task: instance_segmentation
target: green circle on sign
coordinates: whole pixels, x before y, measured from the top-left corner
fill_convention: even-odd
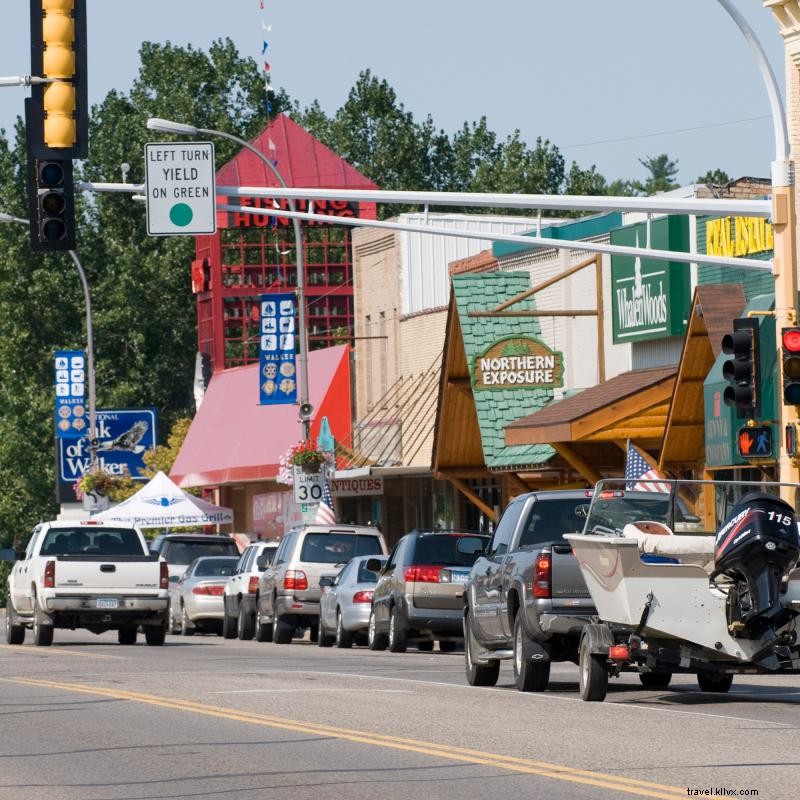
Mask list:
[[[178,203],[171,207],[169,215],[171,223],[179,227],[185,227],[193,220],[193,212],[190,206],[184,203]]]

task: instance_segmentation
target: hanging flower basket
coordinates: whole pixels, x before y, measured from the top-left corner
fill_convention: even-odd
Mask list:
[[[293,465],[300,466],[303,471],[309,474],[314,474],[319,472],[322,466],[326,461],[326,454],[315,446],[310,441],[305,441],[295,446],[291,452],[291,462]]]
[[[300,465],[304,473],[311,474],[317,474],[320,470],[323,462],[317,461],[310,461],[304,463]]]

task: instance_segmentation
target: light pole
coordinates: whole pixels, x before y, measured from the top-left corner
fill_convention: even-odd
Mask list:
[[[305,279],[303,257],[303,244],[301,224],[299,218],[293,218],[293,223],[295,238],[296,268],[297,279],[296,292],[298,304],[299,350],[298,356],[300,379],[299,417],[303,426],[304,440],[310,437],[310,422],[312,409],[309,402],[308,375],[308,349],[305,298]],[[253,153],[267,166],[283,188],[289,188],[273,162],[246,140],[232,134],[218,130],[201,128],[160,118],[148,118],[147,129],[168,133],[194,136],[199,134],[224,138],[236,143]],[[291,211],[296,212],[294,200],[289,199],[288,204]]]
[[[793,165],[790,160],[786,119],[777,82],[760,42],[749,24],[729,0],[717,0],[737,25],[750,46],[763,80],[770,104],[775,142],[775,158],[771,166],[772,196],[772,221],[774,233],[774,270],[776,338],[780,344],[780,329],[797,325],[797,250],[795,229],[796,219]],[[782,363],[779,355],[777,359],[776,388],[779,413],[779,479],[781,483],[796,484],[800,481],[800,472],[797,463],[788,455],[784,433],[787,425],[797,422],[797,408],[783,403],[782,378]],[[787,501],[794,505],[795,498],[786,496]],[[791,493],[787,486],[785,494]]]
[[[80,279],[84,296],[86,317],[87,343],[88,393],[89,415],[89,424],[88,437],[90,453],[90,471],[95,469],[97,458],[97,439],[96,416],[95,381],[92,315],[90,291],[84,270],[76,252],[70,249],[68,252],[78,272]],[[0,222],[23,224],[29,226],[28,220],[0,212]]]

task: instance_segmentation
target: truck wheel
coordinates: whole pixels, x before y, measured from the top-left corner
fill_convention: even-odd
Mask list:
[[[533,661],[525,657],[525,646],[527,637],[525,633],[521,613],[518,613],[515,620],[514,632],[513,665],[514,676],[517,689],[523,692],[541,692],[546,690],[549,681],[550,661]]]
[[[287,644],[291,642],[295,628],[294,624],[275,614],[272,625],[272,638],[274,643],[279,644]]]
[[[147,646],[163,646],[165,642],[166,630],[162,625],[154,626],[149,625],[144,627],[145,638]]]
[[[388,639],[386,635],[377,631],[374,610],[370,614],[368,626],[368,640],[367,644],[369,649],[375,651],[381,651],[385,650],[388,644]]]
[[[601,655],[591,654],[588,637],[584,636],[581,640],[579,651],[579,686],[581,697],[584,701],[597,701],[602,702],[606,697],[608,686],[608,679],[607,658]]]
[[[255,623],[253,615],[246,613],[245,609],[240,605],[237,627],[237,635],[240,640],[251,640],[254,635],[254,631]]]
[[[500,663],[498,659],[489,660],[486,664],[477,663],[474,659],[474,650],[476,646],[472,632],[469,611],[464,618],[465,660],[465,670],[468,683],[472,686],[495,686],[499,677]]]
[[[432,652],[434,648],[434,640],[422,640],[417,643],[417,649],[421,652]]]
[[[404,653],[407,649],[408,636],[405,624],[397,607],[393,606],[390,613],[388,640],[388,647],[391,653]]]
[[[232,639],[236,637],[237,633],[237,622],[228,614],[227,603],[224,599],[223,604],[222,637],[225,639]]]
[[[118,630],[118,640],[119,644],[128,646],[136,644],[137,638],[137,626],[126,626]]]
[[[443,641],[439,639],[439,651],[443,653],[450,653],[455,652],[457,646],[457,642],[448,640]]]
[[[20,645],[24,643],[26,631],[25,627],[14,623],[14,619],[15,615],[9,598],[7,605],[5,617],[5,636],[7,644],[12,645]]]
[[[731,687],[733,680],[733,674],[725,674],[705,673],[701,672],[697,674],[698,685],[701,691],[712,693],[727,693]]]
[[[262,623],[260,612],[257,609],[255,617],[255,627],[254,636],[257,642],[263,643],[264,642],[272,642],[272,625]]]
[[[46,647],[52,645],[54,630],[52,624],[45,624],[43,612],[39,609],[38,598],[34,597],[33,630],[34,645]]]
[[[344,630],[341,610],[338,610],[336,619],[337,623],[335,639],[336,647],[342,649],[351,648],[353,644],[353,634],[345,629]]]
[[[190,626],[190,621],[186,612],[186,608],[182,606],[181,617],[181,635],[186,637],[193,636],[195,632],[194,628]]]
[[[668,687],[672,678],[672,672],[650,672],[648,673],[640,673],[639,676],[640,681],[643,687],[650,689],[664,689]]]

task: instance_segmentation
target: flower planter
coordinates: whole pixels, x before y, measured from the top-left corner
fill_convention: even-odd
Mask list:
[[[317,474],[320,470],[323,462],[317,461],[308,461],[310,462],[305,462],[300,465],[304,473],[311,474]]]

